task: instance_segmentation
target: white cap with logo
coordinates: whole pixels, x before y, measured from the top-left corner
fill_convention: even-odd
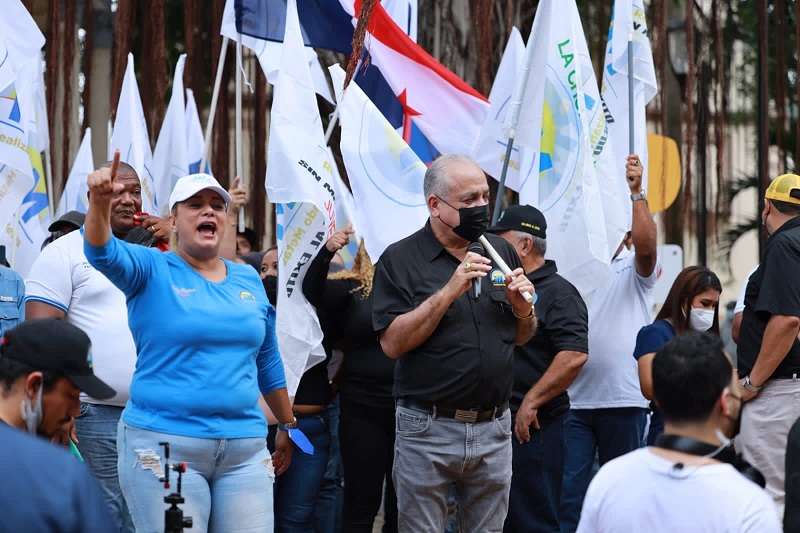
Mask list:
[[[203,190],[208,189],[217,193],[222,197],[227,205],[230,201],[230,195],[218,182],[213,176],[203,173],[186,175],[182,177],[176,182],[169,199],[169,207],[170,211],[174,208],[175,204],[186,200]]]

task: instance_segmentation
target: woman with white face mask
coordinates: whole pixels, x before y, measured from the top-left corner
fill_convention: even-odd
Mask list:
[[[690,331],[707,332],[719,335],[719,321],[718,314],[719,302],[722,289],[720,281],[716,274],[707,268],[699,266],[692,266],[684,269],[676,278],[666,300],[653,323],[639,330],[633,356],[637,361],[641,389],[644,396],[649,399],[653,399],[652,374],[652,363],[656,352],[674,337]],[[650,444],[663,430],[663,423],[657,410],[653,409],[647,443]]]

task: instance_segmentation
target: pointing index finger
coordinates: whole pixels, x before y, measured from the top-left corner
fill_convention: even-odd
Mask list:
[[[115,150],[114,155],[112,162],[110,171],[112,183],[115,180],[119,165],[120,161],[120,154],[119,150]]]

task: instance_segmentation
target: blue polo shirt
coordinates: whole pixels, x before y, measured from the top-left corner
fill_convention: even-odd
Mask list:
[[[126,295],[129,323],[138,354],[128,402],[122,419],[131,426],[158,432],[200,438],[237,438],[264,437],[267,431],[265,419],[257,403],[258,396],[286,386],[283,365],[279,352],[275,332],[275,311],[268,301],[260,279],[252,267],[225,261],[227,274],[224,280],[215,283],[202,277],[177,254],[129,244],[112,237],[105,245],[97,247],[85,243],[85,254],[89,262]]]
[[[39,438],[34,437],[0,422],[0,440],[3,452],[0,456],[0,477],[3,489],[0,493],[0,532],[41,532],[76,533],[93,532],[102,533],[115,531],[115,524],[110,515],[99,485],[91,475],[85,465],[65,451]]]
[[[13,270],[4,266],[0,265],[0,336],[4,335],[5,332],[17,326],[24,318],[24,293],[25,295],[24,282],[20,275]]]

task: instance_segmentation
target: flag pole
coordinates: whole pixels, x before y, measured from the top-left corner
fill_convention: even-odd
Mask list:
[[[221,82],[221,79],[226,58],[229,40],[229,37],[223,37],[218,63],[209,112],[204,138],[204,144],[200,166],[200,172],[204,172],[208,159],[211,137]]]
[[[325,133],[325,146],[329,145],[329,142],[335,127],[338,122],[339,116],[339,104],[338,101],[330,120]],[[342,99],[344,94],[344,89],[342,92]]]
[[[243,188],[247,189],[247,182],[246,178],[243,174],[243,158],[242,135],[242,35],[238,32],[236,46],[236,70],[235,83],[236,87],[235,106],[235,135],[236,157],[236,175],[241,179],[240,183]],[[238,215],[238,230],[240,233],[245,231],[245,216],[244,207],[240,207]]]
[[[54,196],[55,192],[53,186],[52,166],[49,143],[48,146],[44,153],[44,160],[46,179],[46,184],[48,195],[48,205],[51,218],[55,218],[55,198]]]
[[[526,47],[526,59],[523,68],[513,92],[508,114],[506,118],[506,123],[508,127],[508,137],[503,165],[496,195],[494,208],[491,221],[491,225],[495,225],[500,217],[505,189],[508,169],[512,152],[521,109],[522,100],[527,84],[530,70],[534,55],[530,37]]]
[[[629,136],[629,154],[635,153],[635,137],[634,104],[634,70],[633,47],[633,33],[631,32],[628,37],[627,50],[628,84],[628,106],[629,112],[628,116]]]

